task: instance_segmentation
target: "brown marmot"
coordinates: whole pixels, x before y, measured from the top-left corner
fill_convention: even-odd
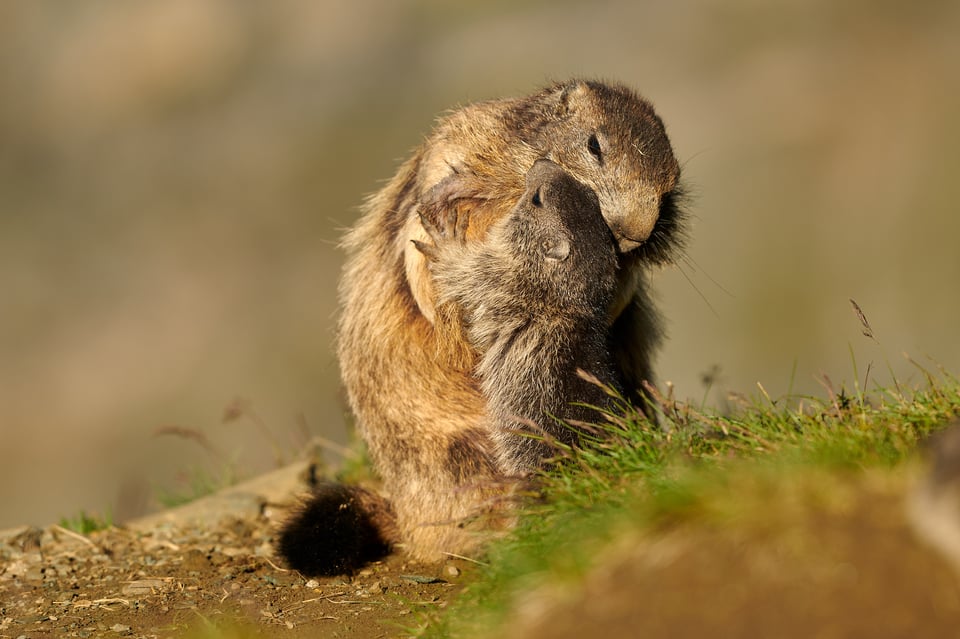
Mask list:
[[[607,310],[616,292],[618,263],[613,236],[603,220],[597,195],[552,161],[538,159],[526,176],[526,191],[514,209],[491,226],[484,242],[464,242],[463,231],[467,225],[455,208],[437,222],[424,217],[423,224],[434,244],[415,243],[437,273],[434,283],[438,302],[454,304],[461,309],[469,344],[479,356],[475,370],[488,405],[490,435],[496,445],[498,466],[511,475],[522,475],[558,453],[552,441],[574,446],[579,440],[578,424],[597,421],[596,408],[606,408],[610,396],[597,382],[616,392],[621,388],[607,342]],[[580,374],[581,369],[597,381],[589,381]]]
[[[313,574],[344,570],[376,557],[360,556],[333,569],[330,558],[338,553],[333,537],[351,535],[350,531],[335,531],[322,521],[324,511],[361,508],[360,519],[371,517],[387,543],[400,542],[412,556],[426,560],[471,550],[482,537],[467,522],[491,508],[504,490],[496,485],[511,472],[500,461],[509,456],[492,436],[491,410],[474,370],[476,356],[468,342],[455,306],[438,305],[431,282],[444,276],[435,263],[433,270],[412,241],[429,242],[420,214],[463,209],[466,241],[484,242],[487,230],[512,210],[525,191],[527,173],[539,158],[550,159],[596,193],[602,215],[616,242],[618,264],[616,293],[605,311],[615,370],[628,396],[641,401],[642,382],[652,380],[651,359],[662,332],[647,286],[647,266],[669,262],[682,242],[683,217],[679,205],[679,168],[661,121],[648,102],[624,86],[577,80],[550,86],[531,96],[473,104],[448,114],[387,185],[368,200],[364,214],[345,240],[348,257],[340,287],[342,304],[338,349],[342,376],[357,423],[389,499],[376,506],[366,494],[356,498],[319,490],[303,517],[292,519],[281,536],[280,551],[294,568]]]

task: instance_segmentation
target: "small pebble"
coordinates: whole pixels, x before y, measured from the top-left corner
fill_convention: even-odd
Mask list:
[[[145,579],[143,580],[133,581],[125,585],[121,589],[121,594],[129,597],[149,595],[162,590],[165,584],[163,580],[157,579]]]
[[[451,577],[458,577],[461,573],[460,569],[454,565],[448,565],[445,569],[446,574]]]
[[[314,579],[310,579],[305,583],[305,587],[308,588],[316,588],[320,585],[318,581]]]
[[[427,584],[444,583],[444,580],[436,577],[417,575],[402,574],[399,578],[412,582],[422,584]]]
[[[189,573],[194,571],[201,572],[209,567],[210,563],[206,554],[199,550],[195,549],[190,549],[184,556],[181,566],[183,570]]]
[[[24,576],[24,580],[28,582],[34,584],[43,581],[44,574],[44,570],[38,566],[34,566],[29,568]]]

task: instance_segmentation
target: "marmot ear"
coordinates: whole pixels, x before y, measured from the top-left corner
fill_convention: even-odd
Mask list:
[[[590,91],[589,87],[585,82],[578,80],[574,80],[559,86],[559,90],[556,96],[555,113],[558,117],[562,117],[573,111],[576,111],[583,102]]]

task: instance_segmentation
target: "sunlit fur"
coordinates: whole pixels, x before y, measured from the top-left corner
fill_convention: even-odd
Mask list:
[[[483,514],[502,510],[506,470],[492,434],[490,403],[475,372],[476,358],[456,305],[437,306],[430,268],[411,240],[430,241],[420,221],[421,213],[462,209],[468,213],[467,241],[484,243],[488,229],[510,212],[525,192],[525,176],[538,158],[550,158],[597,194],[602,215],[623,252],[618,254],[617,289],[606,311],[607,341],[626,394],[640,401],[642,382],[653,379],[651,360],[661,338],[659,318],[648,292],[648,267],[669,261],[682,238],[682,215],[674,204],[680,172],[662,123],[650,104],[625,87],[594,82],[573,81],[552,85],[531,96],[478,103],[449,113],[385,186],[367,201],[363,215],[344,240],[347,259],[340,287],[342,310],[339,327],[338,352],[343,381],[356,423],[393,506],[400,541],[415,558],[437,558],[445,552],[468,553],[494,527]],[[556,406],[555,389],[542,377],[544,401]],[[596,135],[601,154],[598,159],[590,135]]]

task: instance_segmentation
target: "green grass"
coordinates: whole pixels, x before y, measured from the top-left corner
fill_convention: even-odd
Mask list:
[[[928,373],[923,389],[879,388],[867,394],[855,386],[853,392],[829,390],[827,399],[808,398],[773,401],[763,390],[755,400],[744,400],[729,414],[712,413],[658,397],[656,402],[662,428],[653,425],[628,406],[623,406],[625,417],[610,415],[612,437],[577,451],[562,451],[563,461],[542,477],[546,501],[528,507],[516,530],[507,539],[493,544],[484,560],[488,564],[473,584],[426,630],[426,637],[495,636],[517,597],[540,584],[575,581],[585,575],[597,554],[626,530],[653,531],[680,523],[708,524],[723,521],[771,520],[770,493],[797,490],[816,493],[816,499],[831,499],[831,487],[845,483],[844,478],[896,469],[913,456],[919,442],[960,413],[960,381],[943,372],[937,376]]]
[[[108,512],[104,517],[97,514],[90,514],[82,510],[72,517],[62,517],[59,522],[59,525],[64,528],[80,534],[86,535],[90,533],[109,528],[113,525],[112,515]]]

